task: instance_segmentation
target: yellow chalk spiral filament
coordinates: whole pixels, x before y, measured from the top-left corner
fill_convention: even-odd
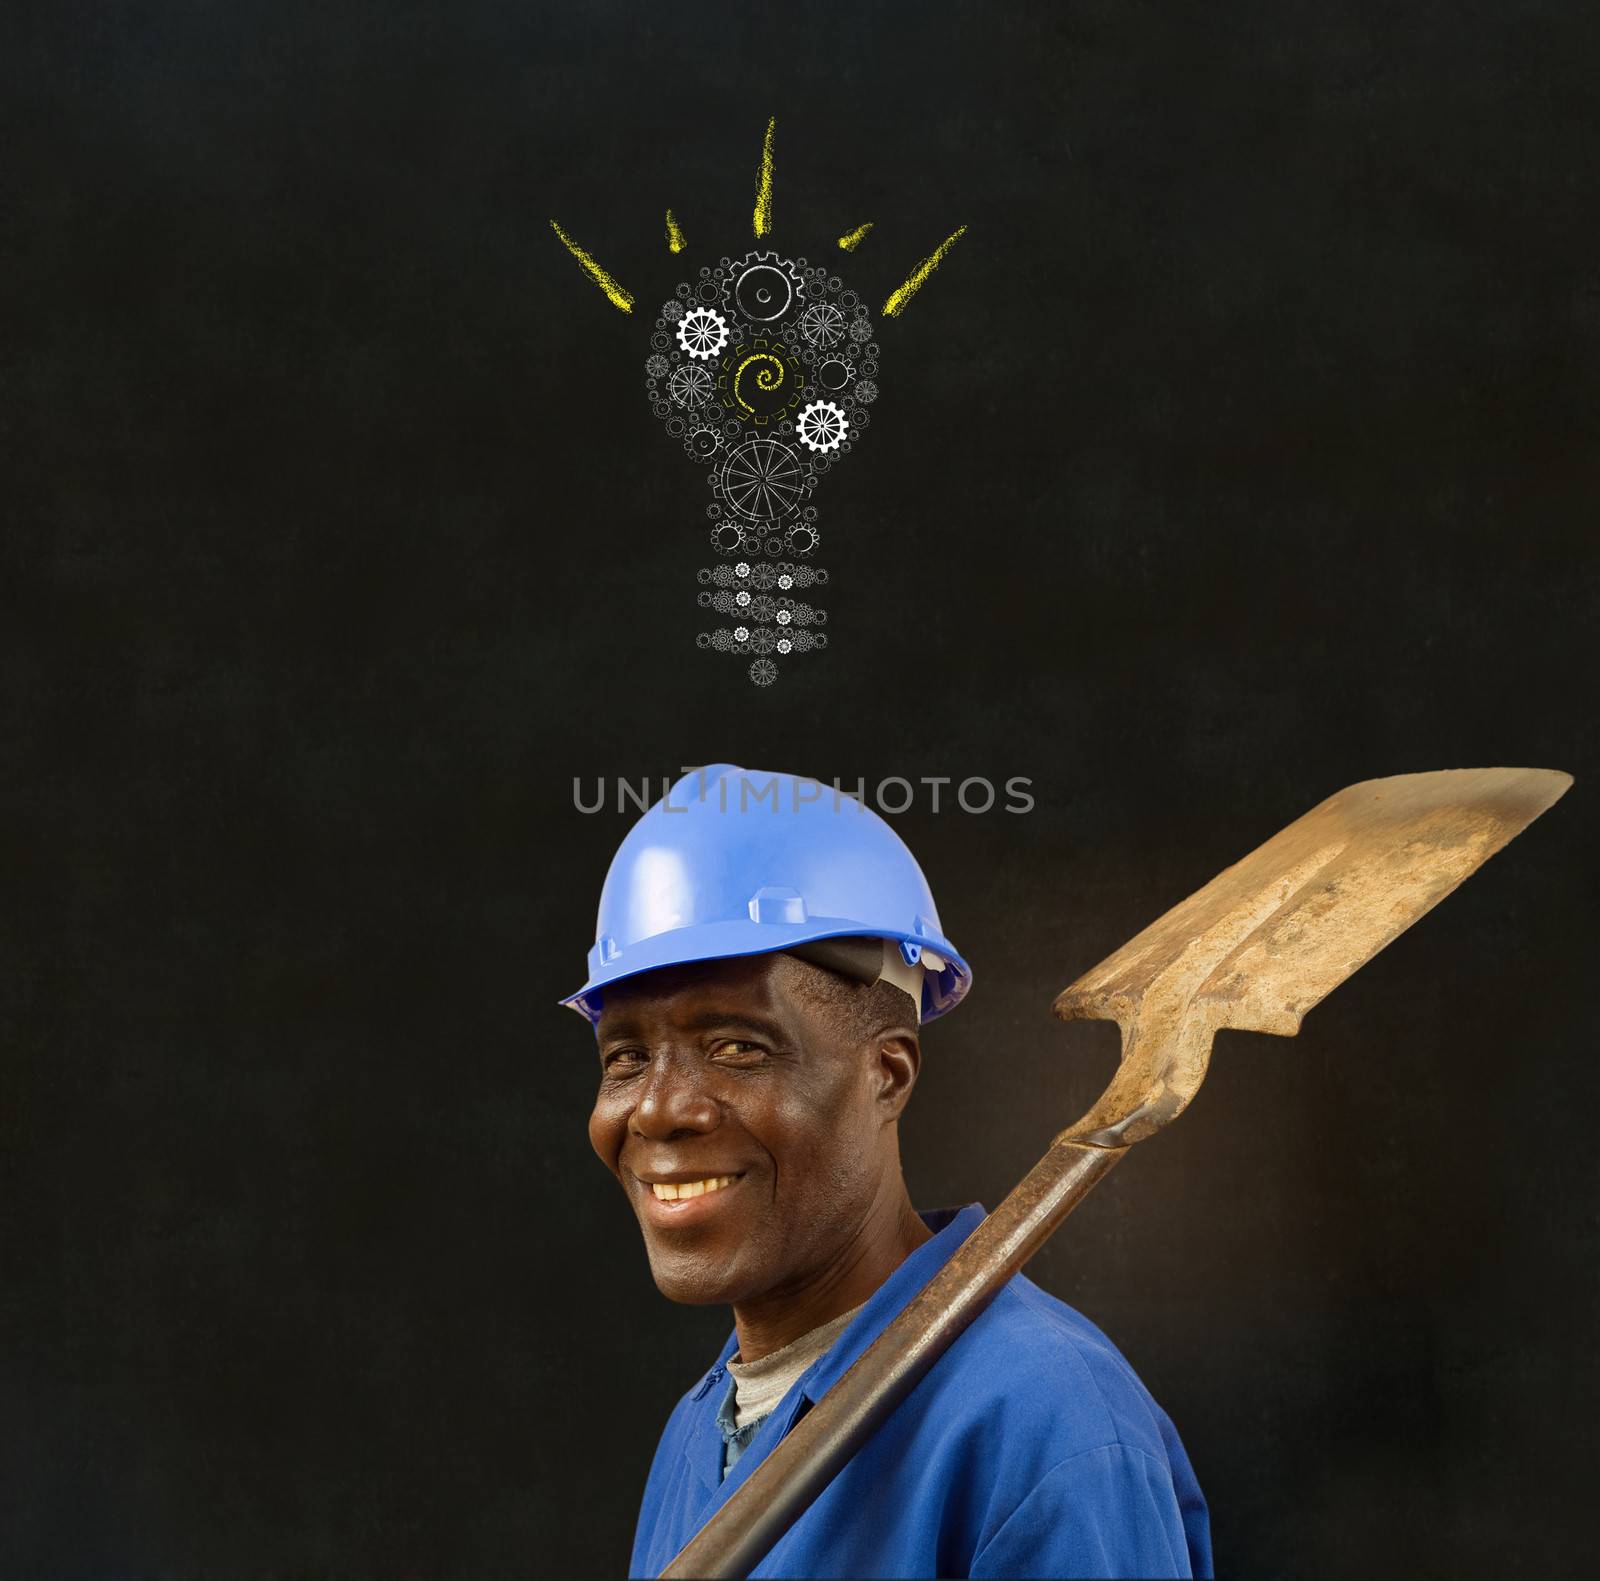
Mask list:
[[[781,389],[787,377],[787,368],[780,358],[768,352],[758,352],[746,357],[739,365],[733,378],[733,392],[737,401],[748,411],[755,412],[755,405],[743,392],[741,386],[748,372],[757,392],[770,394]]]

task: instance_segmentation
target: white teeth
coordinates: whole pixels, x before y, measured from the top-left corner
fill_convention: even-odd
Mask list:
[[[672,1200],[693,1197],[732,1184],[737,1177],[732,1174],[689,1182],[677,1183],[652,1183],[651,1189],[658,1200]]]

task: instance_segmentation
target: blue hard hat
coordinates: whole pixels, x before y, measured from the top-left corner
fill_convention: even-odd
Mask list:
[[[589,980],[560,1002],[597,1021],[605,985],[665,966],[783,950],[824,939],[871,935],[898,942],[900,958],[912,966],[923,960],[921,1016],[926,1021],[953,1008],[971,987],[971,970],[942,932],[929,886],[911,851],[880,816],[832,785],[789,774],[758,772],[720,763],[687,774],[627,832],[612,861],[601,894],[594,947],[588,953]]]

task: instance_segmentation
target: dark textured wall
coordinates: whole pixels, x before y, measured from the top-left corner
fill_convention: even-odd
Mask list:
[[[4,281],[4,1057],[0,1064],[0,1570],[34,1576],[620,1575],[658,1426],[726,1333],[727,1313],[671,1307],[652,1288],[630,1212],[584,1139],[594,1071],[586,1029],[553,1001],[578,983],[601,875],[626,819],[572,810],[573,776],[654,775],[717,759],[828,776],[1029,775],[1032,814],[900,818],[978,979],[971,1002],[931,1032],[903,1143],[917,1203],[996,1202],[1111,1069],[1109,1029],[1053,1023],[1053,992],[1210,875],[1342,783],[1408,769],[1509,762],[1569,768],[1579,787],[1503,857],[1317,1010],[1296,1042],[1227,1034],[1193,1111],[1121,1168],[1035,1262],[1034,1276],[1109,1330],[1177,1421],[1212,1504],[1219,1562],[1234,1576],[1570,1573],[1587,1552],[1598,1389],[1592,957],[1597,363],[1595,16],[1578,5],[543,6],[464,0],[447,5],[95,5],[7,21]],[[650,309],[689,265],[746,246],[760,131],[778,114],[775,245],[820,257],[853,224],[877,225],[846,271],[873,302],[957,222],[970,233],[884,341],[883,393],[869,437],[820,489],[834,642],[758,693],[735,663],[693,649],[704,486],[656,428],[640,389]],[[641,298],[625,319],[579,276],[547,228],[557,216]],[[658,239],[670,203],[692,244],[676,264]]]

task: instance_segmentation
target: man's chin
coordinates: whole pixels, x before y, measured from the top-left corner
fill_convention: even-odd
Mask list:
[[[663,1296],[677,1304],[700,1306],[732,1306],[735,1298],[730,1294],[691,1283],[666,1280],[658,1277],[656,1281],[657,1287]]]
[[[677,1303],[691,1305],[732,1305],[747,1293],[748,1281],[730,1277],[730,1271],[725,1264],[710,1264],[705,1260],[680,1254],[658,1252],[647,1244],[652,1277],[662,1295]]]

